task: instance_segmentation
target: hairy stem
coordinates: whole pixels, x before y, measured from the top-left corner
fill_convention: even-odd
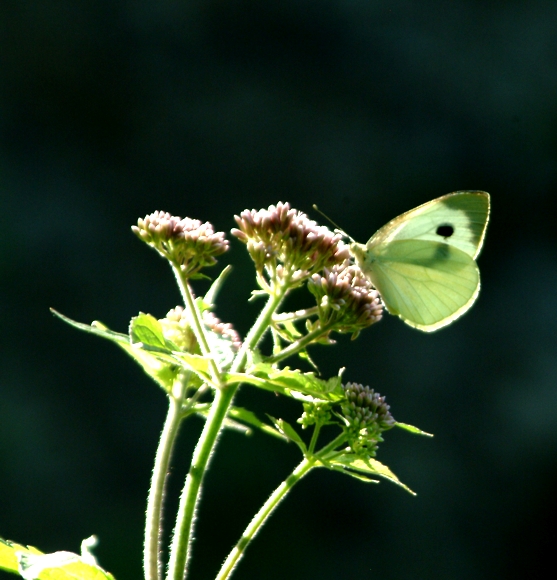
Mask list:
[[[156,454],[147,504],[144,546],[144,570],[145,580],[161,580],[161,566],[160,557],[162,505],[164,494],[164,488],[172,452],[180,426],[182,413],[181,409],[190,372],[180,374],[176,380],[172,392],[169,396],[169,407]]]
[[[180,499],[177,519],[171,546],[169,565],[167,580],[181,580],[185,577],[187,567],[190,557],[190,547],[196,507],[199,499],[202,481],[207,470],[210,458],[234,394],[237,388],[219,389],[215,390],[215,396],[201,435],[193,454],[192,461]]]

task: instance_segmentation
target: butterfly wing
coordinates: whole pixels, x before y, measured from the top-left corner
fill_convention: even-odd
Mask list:
[[[443,196],[398,216],[379,230],[365,245],[353,243],[351,249],[360,267],[378,290],[388,311],[402,318],[407,324],[425,331],[434,331],[450,323],[463,314],[471,307],[478,295],[480,286],[479,271],[474,260],[482,246],[490,210],[489,196],[486,192],[472,191],[462,191]]]
[[[435,242],[445,242],[463,251],[473,258],[477,257],[482,246],[490,210],[490,201],[488,193],[481,191],[462,191],[448,194],[428,202],[393,219],[374,234],[367,244],[368,248],[384,245],[396,240],[411,239],[427,240]]]
[[[388,311],[392,314],[397,315],[411,326],[429,332],[436,330],[450,323],[463,314],[472,306],[478,294],[480,286],[479,272],[475,262],[469,255],[455,247],[443,243],[420,240],[397,240],[383,247],[370,267],[363,269],[379,292]]]

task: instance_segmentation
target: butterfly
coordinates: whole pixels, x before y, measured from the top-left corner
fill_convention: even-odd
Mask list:
[[[458,191],[437,198],[398,216],[377,231],[365,245],[352,240],[350,250],[358,266],[378,291],[386,308],[391,314],[399,316],[406,324],[426,332],[434,331],[451,323],[465,313],[474,303],[479,293],[480,281],[479,271],[475,260],[481,250],[490,213],[490,198],[488,193],[481,191]]]

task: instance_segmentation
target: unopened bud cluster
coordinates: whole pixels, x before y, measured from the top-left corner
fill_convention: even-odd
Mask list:
[[[229,243],[225,238],[223,232],[215,232],[212,225],[208,222],[203,223],[198,220],[173,216],[167,212],[158,211],[138,220],[138,225],[132,227],[133,232],[141,239],[154,248],[164,257],[180,269],[187,278],[194,275],[202,268],[213,265],[217,262],[215,257],[225,252],[229,248]]]
[[[255,264],[259,277],[259,281],[265,290],[270,291],[262,275],[264,271],[273,284],[286,279],[290,285],[295,285],[314,273],[321,271],[325,267],[331,267],[342,262],[349,257],[349,249],[341,240],[342,236],[337,234],[309,219],[306,214],[291,208],[288,203],[279,202],[276,206],[272,205],[267,209],[243,211],[240,215],[235,217],[239,229],[233,229],[232,234],[247,245],[248,252]]]
[[[297,422],[305,429],[313,425],[317,424],[321,426],[329,423],[331,419],[331,404],[327,402],[304,402],[303,405],[304,412]]]
[[[378,443],[382,441],[381,433],[395,426],[396,422],[389,411],[390,407],[385,403],[385,397],[376,392],[368,386],[355,383],[348,383],[343,386],[347,400],[341,405],[342,413],[347,425],[346,429],[349,436],[349,444],[354,452],[358,454],[364,453],[374,457]]]
[[[379,321],[382,317],[383,309],[378,292],[367,278],[362,275],[361,271],[347,260],[339,265],[335,265],[330,268],[325,268],[322,274],[313,274],[308,283],[308,288],[315,297],[317,302],[320,322],[322,326],[329,326],[338,332],[351,332],[356,334],[361,330]]]

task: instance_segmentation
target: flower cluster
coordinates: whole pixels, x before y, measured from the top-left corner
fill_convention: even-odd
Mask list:
[[[339,332],[352,332],[355,336],[363,329],[379,321],[382,316],[383,309],[378,292],[367,278],[363,276],[361,270],[346,260],[342,264],[334,265],[330,268],[325,268],[322,274],[313,274],[308,283],[308,288],[315,297],[317,302],[320,323],[322,327],[328,327]]]
[[[390,407],[385,403],[385,397],[381,396],[368,386],[355,383],[348,383],[343,386],[346,398],[345,402],[341,405],[342,413],[345,421],[349,444],[353,452],[359,455],[375,456],[378,444],[382,440],[381,433],[395,426],[396,422],[389,411]]]
[[[173,216],[167,212],[158,211],[138,220],[137,226],[132,226],[132,231],[141,239],[154,248],[164,257],[180,269],[184,276],[191,277],[205,267],[214,265],[216,261],[215,257],[227,251],[230,243],[225,239],[223,232],[214,232],[213,226],[208,222],[203,223],[198,220]]]
[[[349,249],[342,241],[342,236],[337,234],[309,219],[306,214],[291,208],[288,203],[279,202],[276,206],[272,205],[267,209],[243,211],[239,216],[234,216],[239,229],[233,229],[232,234],[247,245],[248,252],[255,264],[260,285],[267,291],[272,291],[263,275],[264,270],[272,285],[285,280],[292,286],[298,285],[303,280],[326,267],[341,263],[349,257]]]

